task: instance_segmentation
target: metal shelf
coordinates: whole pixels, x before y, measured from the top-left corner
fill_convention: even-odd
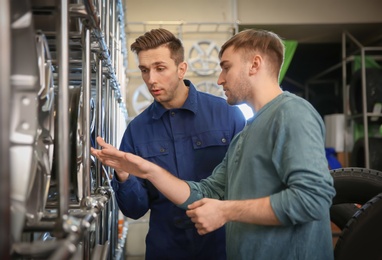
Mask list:
[[[382,46],[364,46],[348,32],[344,32],[342,36],[342,63],[343,101],[344,99],[343,106],[345,117],[345,129],[348,128],[349,123],[346,121],[352,120],[356,117],[361,116],[363,119],[364,139],[365,150],[365,168],[370,168],[369,135],[368,137],[369,127],[369,117],[377,115],[372,113],[368,113],[367,109],[366,86],[366,64],[365,62],[366,56],[374,59],[375,60],[382,60],[382,55],[366,55],[370,52],[373,53],[382,51]],[[361,67],[362,89],[362,115],[351,115],[349,106],[349,93],[347,88],[348,84],[347,79],[347,66],[350,61],[354,61],[356,54],[361,57]],[[348,50],[347,44],[352,44],[356,45],[356,52],[349,55],[347,52]],[[345,148],[347,148],[347,141],[345,137]],[[379,114],[376,116],[380,116]]]
[[[367,112],[366,87],[366,66],[365,61],[366,57],[371,58],[376,61],[382,61],[382,46],[364,46],[348,32],[344,31],[342,34],[342,57],[341,62],[337,63],[307,80],[306,84],[304,86],[305,98],[309,98],[310,89],[310,85],[322,82],[322,78],[335,71],[341,69],[342,71],[342,77],[340,81],[342,82],[343,112],[345,116],[345,124],[344,129],[348,130],[355,118],[363,117],[363,123],[364,133],[368,133],[369,121],[369,117],[382,116],[382,114],[376,114]],[[349,101],[348,65],[356,61],[356,57],[360,57],[361,62],[362,80],[362,113],[355,115],[351,115]],[[368,135],[365,135],[365,168],[370,168]],[[349,144],[345,133],[344,136],[344,145],[345,153],[351,152],[348,149]],[[350,54],[348,44],[356,45],[355,49]],[[345,163],[348,164],[348,157],[345,155]],[[338,87],[337,82],[331,82],[336,87]]]

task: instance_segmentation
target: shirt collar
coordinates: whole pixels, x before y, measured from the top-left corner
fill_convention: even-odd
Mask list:
[[[190,80],[185,79],[184,82],[187,87],[189,87],[189,91],[188,96],[185,102],[181,108],[178,109],[181,109],[188,110],[194,113],[195,115],[197,112],[197,91],[193,84],[192,84]],[[158,119],[162,117],[165,112],[169,110],[169,109],[164,108],[160,103],[155,100],[154,99],[153,106],[153,114],[152,118],[154,119]]]

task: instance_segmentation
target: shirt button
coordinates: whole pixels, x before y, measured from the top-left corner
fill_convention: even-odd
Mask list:
[[[226,143],[227,142],[226,138],[223,138],[221,139],[222,143]]]
[[[164,148],[160,148],[160,152],[163,153],[165,152],[165,149]]]
[[[196,145],[199,146],[201,146],[202,142],[200,141],[196,141]]]
[[[171,113],[171,116],[175,116],[175,112],[173,110]]]

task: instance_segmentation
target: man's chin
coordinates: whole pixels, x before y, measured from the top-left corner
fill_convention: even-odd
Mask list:
[[[229,99],[227,97],[227,102],[228,104],[233,106],[234,105],[239,105],[246,104],[246,103],[245,101],[241,101]]]
[[[227,99],[227,102],[228,104],[234,106],[232,105],[237,105],[237,102],[235,102],[229,99]]]

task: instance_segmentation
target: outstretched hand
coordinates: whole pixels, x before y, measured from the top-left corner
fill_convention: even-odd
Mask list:
[[[122,162],[124,154],[120,151],[111,145],[105,142],[101,137],[97,137],[96,140],[97,142],[101,148],[100,150],[92,148],[91,149],[91,153],[103,164],[107,166],[109,166],[113,168],[117,171],[121,171],[123,166],[122,167]]]
[[[101,149],[97,149],[91,148],[91,153],[100,160],[101,163],[115,169],[118,175],[119,181],[125,181],[130,174],[145,179],[147,179],[153,184],[168,198],[175,204],[182,204],[190,195],[190,190],[188,184],[184,181],[177,178],[167,171],[166,170],[151,162],[133,154],[124,152],[117,149],[111,145],[106,143],[101,137],[97,137],[97,143],[100,145]]]
[[[145,174],[148,172],[150,164],[149,162],[138,156],[118,150],[118,149],[107,143],[100,137],[97,137],[97,143],[100,145],[101,149],[97,149],[91,148],[91,154],[95,156],[101,163],[112,168],[118,172],[122,172],[129,173],[142,178],[145,178]]]

